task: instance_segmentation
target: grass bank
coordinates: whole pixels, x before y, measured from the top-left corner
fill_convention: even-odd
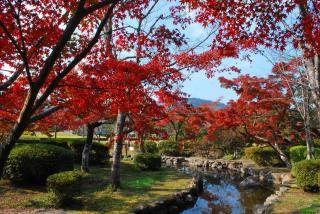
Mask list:
[[[173,169],[164,168],[159,171],[152,171],[148,172],[135,169],[130,161],[122,161],[121,176],[122,181],[121,188],[116,192],[112,192],[109,179],[110,175],[110,168],[104,168],[94,167],[89,175],[85,179],[81,188],[81,193],[72,204],[62,207],[66,210],[75,211],[77,213],[127,213],[141,204],[148,204],[154,201],[162,199],[170,196],[176,192],[186,188],[190,185],[191,178],[184,174],[180,173]],[[0,181],[0,210],[11,209],[21,210],[26,209],[49,208],[50,204],[48,198],[45,187],[14,187],[7,181]]]
[[[306,214],[316,214],[320,213],[320,193],[309,193],[305,192],[297,187],[294,186],[291,188],[280,197],[280,200],[273,205],[273,209],[272,213],[277,214],[289,213]]]

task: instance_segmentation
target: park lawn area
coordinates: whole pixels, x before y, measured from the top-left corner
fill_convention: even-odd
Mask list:
[[[29,132],[24,132],[24,134],[19,138],[22,140],[40,140],[40,138],[49,138],[48,136],[42,133],[38,132],[37,131],[36,135],[31,135],[31,133]],[[57,138],[83,138],[83,136],[73,134],[64,132],[57,132]],[[54,135],[54,133],[50,133],[53,135]],[[50,138],[53,139],[55,138]]]
[[[121,188],[116,192],[112,192],[110,184],[110,168],[93,167],[91,171],[85,178],[81,187],[81,192],[74,202],[63,207],[63,209],[73,211],[77,213],[127,213],[131,211],[136,207],[143,204],[148,204],[153,202],[170,196],[176,192],[185,189],[190,186],[191,177],[185,174],[180,173],[174,169],[164,168],[158,171],[141,171],[134,168],[132,161],[123,161],[121,167]],[[50,208],[50,203],[48,199],[49,194],[46,192],[45,187],[29,187],[19,188],[11,186],[8,181],[0,181],[0,210],[13,208],[18,210],[44,208]]]
[[[294,188],[291,188],[280,197],[280,201],[276,202],[273,206],[273,212],[271,213],[277,214],[288,213],[309,214],[316,214],[320,213],[320,193],[309,193],[305,192],[297,187],[292,187]]]

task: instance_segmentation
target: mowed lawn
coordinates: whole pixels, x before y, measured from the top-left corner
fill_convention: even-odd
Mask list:
[[[190,185],[191,177],[174,170],[176,169],[163,168],[159,171],[141,171],[134,168],[132,161],[123,161],[121,167],[121,188],[116,192],[112,192],[110,184],[110,168],[105,168],[93,167],[90,174],[86,176],[81,187],[81,193],[77,196],[73,202],[63,207],[64,210],[76,211],[76,213],[127,213],[131,211],[136,207],[142,204],[148,204],[153,202],[170,196],[176,192],[185,189]],[[48,194],[45,187],[13,187],[8,181],[2,180],[0,183],[0,210],[11,209],[22,211],[25,209],[50,208],[50,203],[48,199]]]

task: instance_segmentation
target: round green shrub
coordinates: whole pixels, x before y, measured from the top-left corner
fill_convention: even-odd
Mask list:
[[[318,175],[320,172],[320,160],[305,160],[295,163],[291,171],[291,173],[295,178],[296,176],[296,181],[297,185],[303,189],[305,191],[309,191],[314,192],[319,191],[320,185],[319,187]]]
[[[164,141],[160,141],[160,143],[158,145],[159,152],[161,155],[174,156],[179,156],[181,155],[179,143],[175,141],[167,140],[162,140]]]
[[[43,144],[21,144],[14,147],[11,152],[6,163],[4,170],[4,177],[10,180],[15,183],[32,183],[36,182],[40,183],[44,183],[49,175],[59,172],[73,169],[73,153],[68,150],[58,146]]]
[[[81,180],[84,174],[80,172],[82,171],[65,171],[67,172],[63,172],[57,173],[52,175],[47,178],[47,186],[48,192],[52,194],[51,198],[50,198],[54,205],[59,206],[73,199],[74,196],[80,191]]]
[[[277,153],[270,147],[247,147],[249,148],[245,148],[245,157],[254,161],[257,165],[262,166],[284,166],[284,164]]]
[[[156,154],[149,153],[145,153],[143,154],[139,154],[134,157],[134,165],[140,169],[143,170],[159,170],[161,166],[161,159],[160,155]]]
[[[298,146],[294,146],[289,149],[289,151],[290,159],[292,163],[298,162],[306,159],[307,153],[307,147],[305,146],[300,145]],[[319,148],[315,148],[315,155],[318,160],[320,157],[320,150]]]
[[[150,141],[145,141],[144,145],[145,149],[146,154],[147,153],[151,153],[155,154],[159,152],[159,150],[157,146],[156,142]]]

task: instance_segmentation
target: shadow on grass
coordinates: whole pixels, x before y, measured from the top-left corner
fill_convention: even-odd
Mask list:
[[[163,186],[161,182],[169,181],[174,181],[181,178],[181,175],[177,173],[174,169],[162,169],[158,171],[141,171],[135,168],[132,163],[126,162],[121,162],[121,186],[117,192],[113,192],[110,183],[110,168],[93,168],[90,174],[85,179],[81,187],[81,193],[77,199],[82,201],[82,203],[64,207],[69,210],[74,210],[91,211],[103,213],[107,212],[126,213],[140,204],[160,199],[159,191],[164,195],[173,193],[174,189]]]

